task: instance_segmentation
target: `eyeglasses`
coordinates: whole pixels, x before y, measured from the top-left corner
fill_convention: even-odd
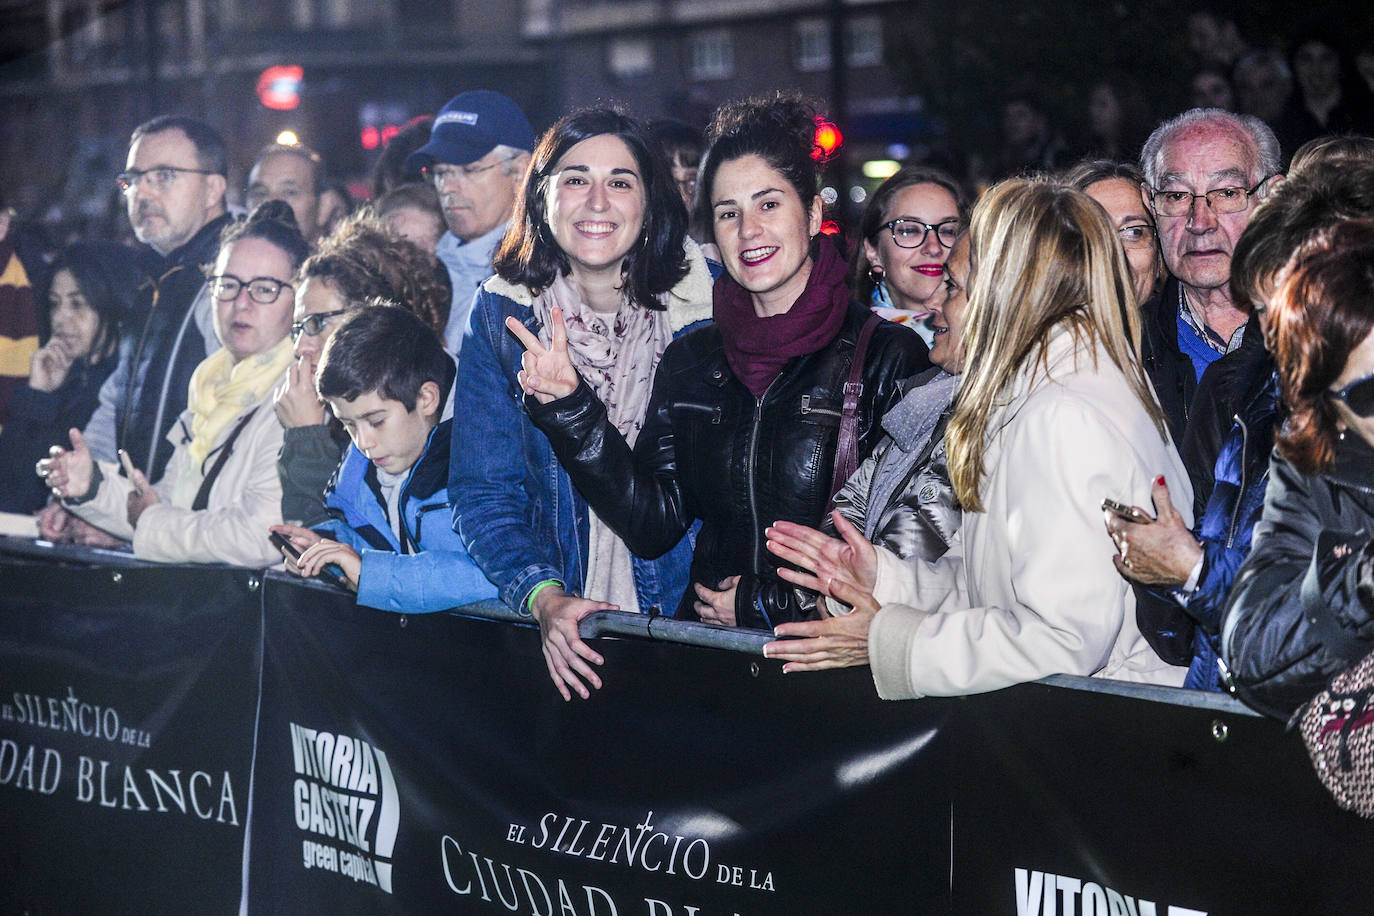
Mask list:
[[[449,164],[433,164],[424,166],[421,173],[437,187],[442,187],[446,182],[462,179],[466,181],[473,181],[483,174],[498,166],[514,160],[518,156],[510,156],[484,166],[467,165],[457,166]]]
[[[1365,418],[1374,417],[1374,373],[1356,380],[1336,391],[1327,390],[1326,394],[1329,398],[1343,402],[1357,415]]]
[[[293,342],[297,341],[302,335],[313,337],[319,335],[325,328],[328,320],[347,313],[349,308],[321,313],[316,313],[308,315],[300,321],[292,323],[290,330],[290,335]]]
[[[1155,234],[1154,226],[1144,223],[1123,225],[1117,229],[1119,237],[1124,248],[1132,250],[1144,249],[1153,247]]]
[[[925,242],[930,232],[934,231],[939,244],[948,249],[953,247],[961,232],[961,221],[956,218],[943,221],[937,224],[929,224],[913,218],[898,218],[882,225],[889,230],[896,246],[912,249],[921,247]]]
[[[154,191],[163,192],[169,189],[177,179],[179,173],[200,174],[220,174],[215,170],[166,166],[157,166],[146,170],[126,170],[116,175],[116,183],[122,193],[130,193],[146,178]]]
[[[1229,187],[1215,189],[1202,194],[1195,194],[1189,191],[1152,189],[1151,200],[1159,216],[1174,218],[1190,215],[1195,199],[1204,199],[1215,215],[1229,214],[1244,210],[1248,205],[1250,197],[1275,175],[1267,175],[1251,188]]]
[[[257,277],[247,280],[226,274],[209,277],[209,286],[211,294],[220,301],[227,302],[235,300],[242,289],[247,289],[249,296],[254,302],[266,305],[276,301],[284,288],[292,288],[292,284],[283,282],[269,277]]]

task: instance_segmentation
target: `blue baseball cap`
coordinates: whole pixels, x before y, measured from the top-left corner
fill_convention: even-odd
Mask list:
[[[409,155],[405,163],[407,170],[418,171],[436,162],[462,165],[481,159],[499,144],[530,152],[534,145],[533,131],[524,113],[514,101],[501,93],[489,90],[472,90],[453,97],[434,118],[429,142]]]

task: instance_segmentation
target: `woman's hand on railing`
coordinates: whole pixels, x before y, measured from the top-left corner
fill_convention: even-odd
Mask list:
[[[835,580],[833,597],[853,607],[852,613],[818,620],[783,623],[774,629],[775,635],[782,638],[766,644],[763,649],[765,657],[784,660],[783,673],[789,673],[869,664],[868,643],[868,629],[879,608],[871,593],[860,589],[845,580]]]
[[[713,590],[700,583],[693,583],[697,599],[694,603],[694,608],[703,623],[714,624],[733,627],[737,625],[735,606],[736,591],[740,578],[739,574],[727,578],[721,582],[719,590]]]
[[[525,394],[536,398],[539,403],[544,404],[569,395],[577,388],[579,377],[570,360],[566,330],[561,309],[553,306],[550,321],[551,343],[547,349],[533,333],[512,316],[506,319],[506,327],[520,340],[526,351],[522,358],[522,366],[517,378]]]
[[[591,665],[601,665],[605,660],[583,641],[578,632],[578,622],[595,611],[620,609],[615,605],[567,595],[559,585],[547,585],[538,592],[530,610],[540,628],[542,648],[551,678],[565,701],[570,701],[574,691],[583,699],[590,698],[590,689],[600,689],[602,682]]]

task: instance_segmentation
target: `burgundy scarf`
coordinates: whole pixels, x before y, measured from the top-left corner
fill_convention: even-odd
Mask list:
[[[749,292],[723,272],[716,281],[713,291],[714,319],[721,331],[728,364],[734,373],[756,398],[760,397],[791,358],[819,351],[836,338],[849,305],[848,268],[834,246],[827,240],[822,240],[803,293],[785,314],[766,317],[756,316]]]

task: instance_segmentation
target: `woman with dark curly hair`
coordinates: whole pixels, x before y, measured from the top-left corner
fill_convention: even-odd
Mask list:
[[[876,317],[849,297],[847,264],[834,246],[818,238],[822,215],[813,150],[816,111],[798,98],[778,97],[733,103],[719,109],[710,128],[698,196],[704,224],[710,226],[726,270],[713,289],[714,323],[674,340],[658,369],[643,431],[633,444],[619,434],[601,401],[571,361],[556,330],[551,343],[529,339],[521,378],[528,411],[595,512],[640,556],[660,555],[700,521],[691,568],[692,587],[673,597],[677,616],[723,625],[764,628],[808,614],[765,547],[764,527],[778,518],[818,525],[834,493],[883,435],[878,420],[902,396],[897,382],[929,366],[926,348],[915,334]],[[554,667],[555,679],[583,694],[601,682],[592,669],[602,658],[577,638],[576,619],[566,618],[568,650]]]
[[[331,419],[315,388],[315,374],[323,348],[348,312],[378,302],[396,304],[414,313],[441,336],[451,295],[436,273],[432,259],[412,243],[390,232],[375,220],[351,218],[320,243],[315,253],[302,264],[296,277],[295,308],[291,330],[295,359],[275,393],[274,407],[285,433],[279,468],[283,490],[283,518],[290,522],[309,526],[326,518],[322,492],[347,446],[347,437]]]
[[[1284,719],[1323,688],[1334,675],[1374,649],[1374,411],[1374,221],[1354,220],[1339,224],[1298,255],[1269,308],[1269,337],[1278,367],[1280,392],[1288,414],[1279,432],[1264,509],[1252,537],[1252,551],[1238,575],[1224,615],[1222,650],[1242,698],[1255,708]]]
[[[686,237],[687,218],[665,158],[639,122],[611,109],[589,109],[570,113],[549,129],[538,143],[508,230],[493,261],[495,274],[480,288],[461,350],[457,391],[465,421],[454,424],[449,483],[454,522],[471,556],[512,608],[533,616],[540,626],[546,660],[557,689],[569,699],[569,684],[585,696],[585,688],[568,670],[588,650],[577,637],[577,621],[595,610],[612,607],[652,614],[674,605],[686,586],[691,545],[681,529],[653,551],[632,557],[624,529],[586,503],[521,405],[522,344],[562,352],[569,372],[583,379],[621,442],[642,434],[654,371],[673,337],[710,317],[711,273],[696,244]]]

